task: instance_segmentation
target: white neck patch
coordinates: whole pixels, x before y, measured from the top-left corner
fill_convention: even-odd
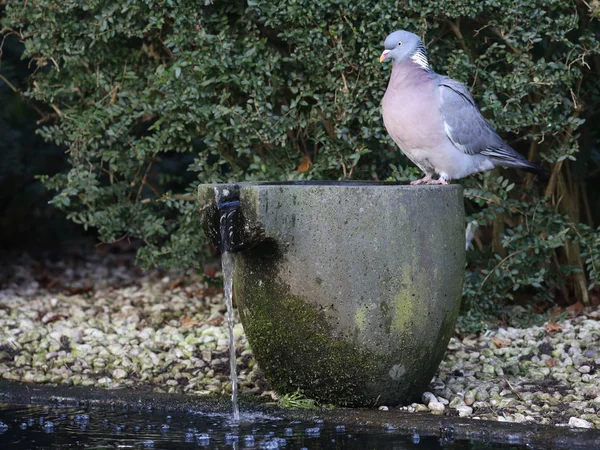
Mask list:
[[[409,58],[416,64],[423,69],[429,69],[429,64],[426,56],[425,53],[421,52],[422,51],[418,51]]]

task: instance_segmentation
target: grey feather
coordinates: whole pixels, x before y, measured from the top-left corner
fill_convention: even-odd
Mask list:
[[[481,113],[467,88],[457,81],[445,76],[438,75],[441,101],[440,110],[445,126],[444,128],[448,137],[458,149],[470,155],[481,154],[498,160],[499,165],[512,165],[519,167],[523,161],[528,162],[525,158],[502,140]]]

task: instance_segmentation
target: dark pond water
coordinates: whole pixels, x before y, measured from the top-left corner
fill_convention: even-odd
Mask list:
[[[69,449],[174,449],[355,449],[359,450],[380,449],[400,450],[409,449],[431,450],[436,449],[512,449],[519,450],[527,448],[514,446],[463,441],[442,441],[438,438],[402,435],[394,431],[375,431],[363,428],[351,429],[331,423],[289,421],[260,414],[242,415],[240,422],[235,424],[228,416],[211,414],[171,413],[144,411],[128,411],[120,409],[104,409],[13,405],[0,403],[0,450]]]

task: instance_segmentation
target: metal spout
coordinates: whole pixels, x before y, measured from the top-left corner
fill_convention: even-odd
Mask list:
[[[242,191],[246,185],[240,184],[218,184],[216,185],[200,185],[198,193],[198,201],[201,224],[208,241],[217,246],[222,253],[229,252],[239,252],[262,244],[265,240],[264,230],[257,216],[253,203],[243,198]]]
[[[236,225],[240,222],[238,218],[240,202],[239,199],[226,202],[217,203],[220,217],[219,224],[219,247],[222,253],[240,250],[242,246],[240,242],[236,242]]]
[[[213,196],[212,203],[214,212],[209,214],[210,220],[204,224],[210,228],[209,232],[222,253],[229,252],[236,252],[242,250],[243,246],[243,220],[240,208],[240,187],[236,184],[229,185],[217,185],[213,186]]]

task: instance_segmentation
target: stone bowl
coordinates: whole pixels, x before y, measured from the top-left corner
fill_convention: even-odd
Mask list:
[[[199,203],[204,230],[211,241],[219,241],[219,205],[233,199],[240,202],[232,226],[232,248],[236,253],[234,295],[244,328],[259,366],[275,390],[282,394],[301,390],[305,396],[326,403],[350,406],[396,405],[418,399],[437,369],[453,332],[460,305],[465,262],[465,225],[462,187],[458,185],[440,186],[410,186],[380,183],[310,182],[306,183],[264,183],[229,185],[204,185],[199,188]]]

